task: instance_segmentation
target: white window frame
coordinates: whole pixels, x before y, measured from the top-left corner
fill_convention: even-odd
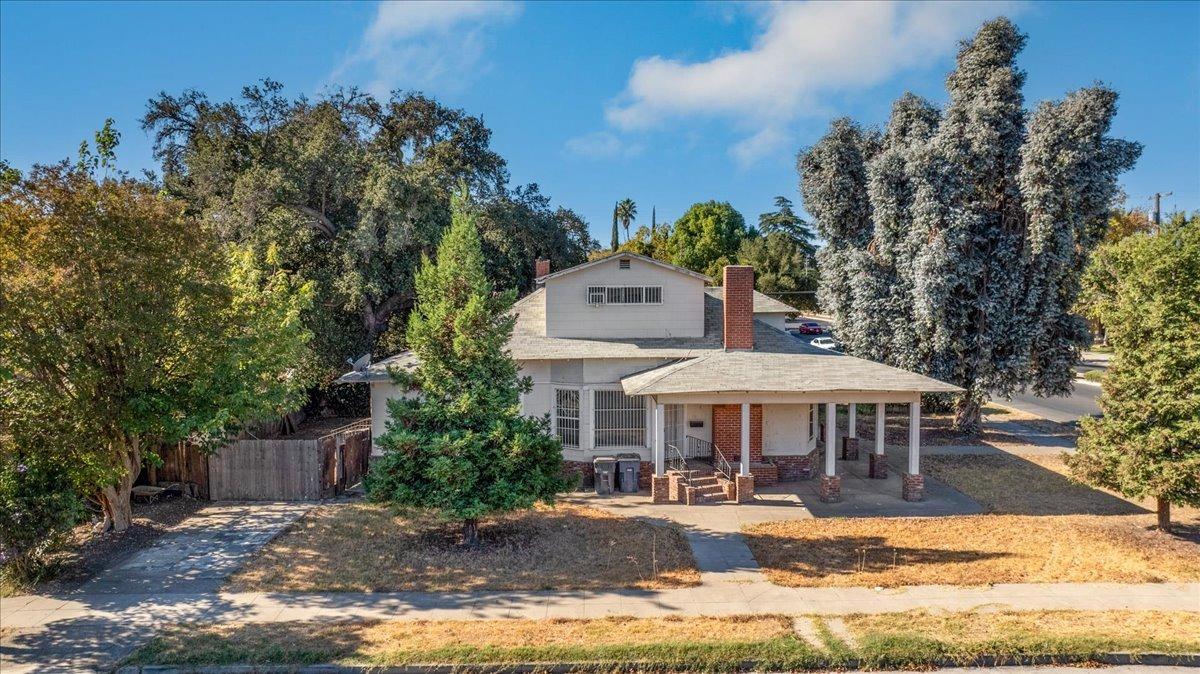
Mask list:
[[[562,441],[563,447],[573,449],[579,449],[582,436],[583,404],[584,397],[580,387],[554,385],[552,389],[553,394],[552,401],[552,428],[554,435]],[[564,427],[560,429],[560,413],[559,392],[568,393],[575,393],[575,407],[574,428]],[[564,439],[564,432],[574,431],[575,440],[573,444]],[[562,419],[570,421],[569,417],[562,417]]]
[[[588,286],[586,291],[587,303],[591,305],[607,304],[624,306],[657,305],[662,305],[663,287],[656,285],[606,285],[604,286]],[[657,301],[647,301],[651,293],[657,297]],[[632,297],[637,297],[639,301],[627,301]]]
[[[591,392],[591,434],[593,449],[648,448],[647,440],[651,427],[650,414],[646,396],[626,396],[620,386],[593,388]],[[634,407],[614,408],[601,408],[601,399],[608,394],[617,394],[637,401],[639,406],[641,427],[605,427],[601,425],[601,414],[627,414],[629,419],[634,418]],[[640,443],[603,444],[601,440],[607,432],[620,434],[640,432],[641,438]]]

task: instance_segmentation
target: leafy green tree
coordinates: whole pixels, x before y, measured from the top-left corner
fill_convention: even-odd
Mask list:
[[[794,307],[815,308],[815,292],[818,282],[817,269],[810,264],[810,259],[804,248],[791,234],[776,230],[764,236],[744,239],[738,252],[737,263],[754,266],[755,272],[755,285],[760,292],[777,297]]]
[[[300,314],[311,300],[311,287],[293,283],[288,276],[258,268],[249,252],[223,245],[178,201],[163,195],[158,187],[121,176],[95,180],[88,164],[74,168],[65,164],[36,167],[0,198],[0,373],[0,434],[69,467],[102,502],[106,526],[122,532],[130,525],[130,488],[146,460],[155,461],[154,447],[186,438],[215,443],[242,425],[296,409],[305,382],[293,374],[310,335],[300,324]]]
[[[793,203],[784,196],[777,196],[774,201],[777,211],[759,214],[759,230],[764,234],[780,232],[790,237],[800,249],[804,256],[806,264],[810,265],[815,264],[815,257],[816,249],[813,244],[814,234],[810,225],[794,212]]]
[[[1097,486],[1116,490],[1129,497],[1156,499],[1159,528],[1170,531],[1170,504],[1200,506],[1200,216],[1166,225],[1159,234],[1136,234],[1104,247],[1106,279],[1090,276],[1085,284],[1102,282],[1105,287],[1095,289],[1098,312],[1108,327],[1114,357],[1102,380],[1101,417],[1082,419],[1078,451],[1066,459],[1076,477]]]
[[[637,208],[635,203],[631,198],[626,198],[618,202],[615,215],[619,218],[625,230],[626,240],[629,240],[630,234],[630,225],[637,214]]]
[[[722,267],[737,259],[738,252],[743,240],[757,234],[746,226],[743,216],[727,202],[708,201],[694,204],[674,223],[668,242],[669,261],[673,264],[702,273],[719,282]]]
[[[419,398],[390,400],[388,431],[378,440],[385,453],[373,466],[365,484],[371,498],[403,507],[434,510],[444,518],[463,521],[463,545],[478,545],[478,520],[487,514],[529,508],[540,502],[552,503],[558,493],[569,487],[562,470],[561,442],[549,433],[548,418],[535,419],[521,415],[519,395],[531,387],[529,378],[519,378],[517,365],[505,349],[516,319],[508,312],[516,297],[513,291],[496,293],[485,272],[484,257],[476,225],[477,215],[464,196],[456,198],[452,225],[438,247],[436,262],[425,259],[416,277],[417,304],[408,325],[407,343],[420,362],[412,376],[397,374],[397,383],[405,390],[419,390]]]
[[[406,317],[415,299],[414,275],[423,255],[431,253],[450,221],[450,195],[462,182],[487,210],[485,248],[495,281],[503,287],[522,287],[539,253],[564,266],[584,260],[591,239],[553,230],[555,222],[574,224],[578,216],[554,218],[534,185],[512,194],[507,189],[508,173],[503,158],[490,147],[491,133],[482,120],[417,93],[397,94],[383,101],[353,89],[337,90],[316,100],[284,98],[281,85],[270,80],[243,89],[241,99],[217,103],[198,91],[160,95],[151,101],[142,126],[153,133],[167,191],[186,200],[190,210],[216,225],[225,240],[247,242],[261,259],[273,249],[281,267],[314,283],[318,299],[304,314],[304,323],[315,335],[310,352],[300,365],[305,374],[327,384],[344,370],[345,358],[368,352],[383,355],[402,345]]]

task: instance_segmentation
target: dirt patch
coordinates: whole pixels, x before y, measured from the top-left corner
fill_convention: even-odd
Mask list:
[[[102,570],[114,565],[148,545],[205,506],[207,502],[189,498],[179,497],[146,504],[134,503],[132,524],[128,530],[120,534],[109,532],[97,535],[92,532],[94,523],[79,525],[72,533],[72,540],[67,549],[52,561],[54,577],[31,588],[14,588],[15,591],[43,594],[74,590]]]
[[[315,508],[263,549],[229,581],[231,591],[424,591],[581,589],[666,588],[698,585],[699,576],[688,544],[678,526],[660,526],[577,505],[565,504],[486,519],[480,523],[481,548],[472,550],[459,547],[460,525],[427,518],[402,518],[383,506],[368,504],[333,504]]]
[[[1151,516],[1058,516],[1036,517],[1001,515],[930,518],[855,518],[772,522],[751,526],[743,530],[753,554],[771,581],[784,586],[898,586],[931,584],[970,585],[1052,582],[1147,582],[1192,581],[1200,579],[1200,546],[1150,529]]]

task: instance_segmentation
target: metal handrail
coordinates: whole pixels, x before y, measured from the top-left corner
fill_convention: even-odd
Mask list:
[[[687,441],[686,450],[686,456],[693,459],[704,458],[711,459],[713,455],[712,451],[713,443],[707,440],[689,435],[685,437]]]
[[[732,466],[730,462],[725,457],[717,445],[713,442],[712,447],[714,451],[714,469],[725,477],[726,480],[734,481]]]
[[[674,445],[666,442],[667,454],[668,452],[667,460],[671,470],[677,471],[681,480],[685,486],[690,484],[690,479],[686,456]]]

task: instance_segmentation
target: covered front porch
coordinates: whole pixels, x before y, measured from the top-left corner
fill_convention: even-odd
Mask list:
[[[655,419],[652,444],[654,472],[652,490],[654,503],[697,503],[716,500],[749,502],[757,491],[764,495],[809,490],[820,502],[831,504],[843,502],[846,480],[869,480],[878,485],[871,490],[877,492],[885,485],[894,485],[895,497],[913,503],[924,498],[924,479],[920,469],[920,393],[869,394],[844,392],[835,397],[801,393],[741,393],[711,394],[660,394],[652,397]],[[887,457],[886,435],[888,406],[907,410],[908,442],[897,457]],[[858,413],[874,415],[872,437],[859,437]]]

